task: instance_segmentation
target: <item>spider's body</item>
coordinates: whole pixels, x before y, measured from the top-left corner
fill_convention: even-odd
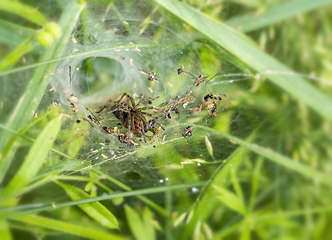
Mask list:
[[[151,102],[157,98],[142,99],[137,105],[133,99],[129,94],[124,93],[121,97],[116,103],[116,104],[111,107],[109,112],[103,114],[99,114],[99,116],[107,115],[111,113],[120,121],[122,126],[128,129],[128,139],[130,139],[130,131],[136,132],[139,137],[143,136],[146,143],[146,133],[150,131],[153,133],[152,139],[158,135],[158,130],[155,123],[157,123],[164,131],[165,129],[163,127],[152,114],[144,111],[145,110],[152,110],[156,113],[163,111],[153,106],[149,107],[145,107],[139,108],[139,105],[146,101]],[[126,103],[120,101],[126,96],[130,100],[131,106]],[[100,110],[96,113],[99,113],[108,107],[106,106]],[[149,116],[152,120],[147,120],[145,116]],[[127,140],[128,144],[131,142]]]

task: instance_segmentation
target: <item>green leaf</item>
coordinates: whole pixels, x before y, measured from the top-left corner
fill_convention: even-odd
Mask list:
[[[332,178],[331,176],[315,170],[299,162],[282,155],[268,148],[265,148],[256,144],[253,144],[231,135],[226,133],[219,132],[220,134],[238,144],[248,148],[248,149],[277,163],[296,172],[300,173],[305,176],[321,182],[328,185],[332,186]]]
[[[297,16],[297,15],[323,6],[328,4],[332,2],[331,0],[314,0],[316,1],[308,0],[295,0],[291,1],[288,1],[280,3],[270,7],[266,10],[258,14],[255,12],[249,13],[239,16],[237,16],[225,22],[226,24],[243,32],[247,32],[251,31],[277,23],[285,19],[289,19],[289,18]]]
[[[56,230],[62,232],[80,236],[91,239],[104,239],[109,240],[107,239],[121,240],[125,239],[125,238],[107,233],[94,230],[64,222],[56,220],[38,216],[32,215],[25,215],[23,216],[18,216],[11,218],[11,219],[29,224]]]
[[[0,71],[5,70],[10,68],[17,63],[22,56],[27,53],[31,51],[34,47],[31,40],[33,36],[30,36],[21,43],[12,51],[0,62]]]
[[[77,205],[88,215],[92,218],[94,219],[102,225],[107,227],[110,228],[118,228],[118,224],[117,220],[114,215],[110,212],[99,202],[94,202],[90,203],[86,203]],[[69,197],[73,200],[77,200],[90,198],[90,196],[82,190],[72,185],[62,183],[57,181],[58,184],[65,190]]]
[[[23,188],[32,180],[39,170],[44,162],[45,159],[50,150],[57,135],[60,129],[61,123],[60,117],[58,117],[49,122],[40,135],[39,135],[29,151],[29,152],[20,168],[14,177],[6,187],[2,193],[2,200],[8,200],[18,195]]]
[[[0,38],[0,43],[4,44],[12,48],[16,47],[18,45],[30,36],[36,33],[36,31],[30,28],[27,28],[7,21],[0,19],[0,33],[1,31]]]
[[[15,1],[2,0],[0,5],[0,9],[3,10],[16,14],[39,25],[43,26],[48,22],[46,17],[40,12],[34,8],[31,7],[23,4],[19,2]]]
[[[43,78],[54,70],[56,64],[52,63],[36,68],[22,95],[18,100],[16,105],[7,121],[6,125],[7,127],[16,131],[23,127],[26,123],[31,121],[37,108],[39,105],[51,77]],[[62,53],[69,39],[78,17],[83,7],[82,5],[78,5],[75,1],[70,1],[66,6],[59,21],[59,25],[63,31],[63,35],[60,39],[56,39],[54,43],[43,52],[45,53],[41,56],[40,61],[44,61],[53,58],[59,57]],[[12,134],[6,131],[1,131],[0,136],[0,152],[1,152]]]
[[[332,100],[298,75],[286,75],[276,74],[279,72],[291,72],[291,70],[266,53],[262,51],[255,45],[250,42],[252,41],[239,32],[222,23],[217,22],[201,12],[181,2],[173,0],[155,0],[155,1],[211,39],[213,40],[227,51],[252,68],[256,70],[258,74],[268,71],[277,73],[268,75],[270,81],[286,91],[292,96],[303,102],[327,119],[332,120]]]
[[[141,218],[139,214],[132,208],[126,204],[124,207],[125,207],[125,211],[128,223],[131,230],[133,234],[137,240],[151,240],[155,239],[155,232],[153,227],[151,224],[152,216],[148,212],[144,211],[143,216],[143,221]]]
[[[224,188],[222,188],[216,185],[212,185],[215,190],[217,190],[217,197],[223,204],[229,208],[238,212],[244,215],[246,214],[246,210],[244,204],[244,202],[237,196],[232,192]]]
[[[188,219],[192,218],[190,222],[186,224],[179,238],[180,239],[188,239],[192,234],[192,230],[196,225],[198,221],[205,221],[211,214],[215,209],[218,204],[220,204],[218,199],[215,196],[215,190],[210,186],[204,186],[208,188],[207,189],[204,195],[200,197],[195,207],[197,210],[192,216],[187,218]],[[242,162],[248,151],[246,147],[238,147],[232,154],[232,155],[228,157],[224,164],[220,164],[211,177],[209,181],[210,184],[212,180],[212,184],[221,187],[228,186],[230,183],[229,178],[230,180],[230,173],[233,169],[237,169],[238,165]],[[217,133],[219,132],[212,130]],[[203,190],[200,191],[203,192]]]
[[[4,219],[0,219],[0,235],[2,240],[11,240],[12,238],[12,237],[7,221]]]

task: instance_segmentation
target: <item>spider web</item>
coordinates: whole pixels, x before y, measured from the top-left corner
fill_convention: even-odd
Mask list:
[[[49,89],[57,89],[46,93],[39,110],[47,109],[50,104],[59,105],[67,118],[63,124],[63,128],[68,130],[64,137],[62,150],[67,153],[71,142],[76,140],[75,136],[84,136],[84,143],[75,158],[90,162],[92,166],[99,167],[102,171],[132,188],[137,189],[184,183],[192,183],[209,180],[217,165],[228,156],[239,146],[217,135],[214,131],[222,131],[244,139],[263,122],[264,116],[253,113],[252,96],[246,92],[271,91],[282,92],[274,86],[265,82],[266,77],[272,74],[298,74],[293,72],[284,73],[271,71],[260,73],[255,73],[241,65],[212,43],[201,40],[204,36],[194,31],[190,36],[185,30],[188,26],[160,9],[150,18],[146,18],[154,11],[149,4],[142,1],[137,15],[134,16],[120,4],[116,13],[111,7],[92,5],[87,7],[87,27],[82,23],[77,25],[63,53],[67,58],[59,63],[52,75]],[[215,117],[210,115],[208,110],[191,112],[185,109],[201,104],[208,91],[204,84],[194,88],[191,95],[195,97],[195,102],[186,106],[178,106],[182,110],[178,116],[172,112],[172,119],[164,120],[164,115],[156,115],[166,130],[159,130],[161,136],[147,143],[139,142],[139,138],[133,137],[139,145],[130,147],[118,141],[117,136],[104,133],[101,129],[92,127],[82,119],[91,114],[85,107],[95,111],[110,101],[116,100],[125,92],[135,98],[136,103],[142,98],[158,98],[151,104],[156,107],[174,97],[184,97],[195,81],[183,75],[177,75],[177,69],[182,66],[188,71],[196,76],[200,74],[212,76],[218,72],[217,76],[207,84],[208,89],[217,95],[226,94],[232,105],[223,111],[227,102],[223,100],[217,110],[219,114]],[[71,93],[79,98],[79,112],[73,113],[68,99]],[[111,114],[107,116],[107,124],[119,128],[122,133],[127,133],[128,130],[117,124],[121,123]],[[141,73],[140,68],[155,72],[160,82],[148,82],[148,76]],[[193,136],[184,138],[181,133],[188,126],[192,127]],[[64,176],[78,173],[86,174],[90,167],[85,167],[74,172],[65,172]],[[165,17],[176,23],[169,27],[163,23]],[[198,50],[203,44],[211,55],[203,54]],[[324,80],[308,75],[300,74],[309,79],[324,82]],[[278,103],[274,100],[261,103],[273,107]],[[265,135],[265,139],[257,139],[256,143],[264,145],[268,140]],[[72,84],[69,78],[68,66],[72,66]],[[287,110],[289,115],[297,109],[297,105]],[[278,128],[285,119],[281,119],[274,127]],[[193,195],[197,194],[198,189],[194,187],[191,191]],[[149,19],[149,24],[146,30],[142,27]],[[163,201],[156,196],[154,200],[158,203]],[[84,35],[89,35],[88,39],[83,43]],[[279,137],[271,135],[270,139]],[[80,120],[79,125],[75,120]]]
[[[250,97],[247,102],[241,100],[247,97],[244,92],[269,89],[270,85],[263,85],[265,78],[272,74],[297,74],[292,72],[283,73],[270,71],[261,73],[253,73],[245,67],[236,63],[227,54],[210,43],[197,41],[203,36],[196,32],[190,36],[180,30],[187,27],[180,21],[171,28],[164,26],[162,20],[165,15],[156,13],[150,20],[148,28],[143,31],[142,23],[146,22],[146,15],[151,12],[151,6],[142,2],[142,10],[136,17],[120,7],[121,19],[110,7],[89,6],[87,26],[78,25],[72,36],[72,40],[66,48],[64,55],[76,54],[75,58],[70,58],[59,63],[51,82],[51,86],[56,88],[58,101],[66,112],[73,115],[67,97],[72,93],[79,98],[79,112],[74,115],[81,120],[91,114],[85,107],[95,111],[105,104],[118,99],[125,92],[134,97],[136,103],[142,98],[160,97],[151,104],[156,107],[174,97],[184,97],[194,80],[183,75],[177,75],[177,69],[182,65],[188,71],[196,76],[200,74],[213,76],[218,71],[217,76],[207,84],[208,89],[218,95],[225,94],[232,103],[231,107],[223,111],[227,102],[223,101],[217,109],[218,113],[216,117],[211,116],[207,110],[190,112],[185,109],[202,103],[204,96],[209,92],[203,83],[194,89],[191,95],[196,97],[195,102],[186,106],[178,106],[182,110],[178,116],[172,112],[172,119],[165,120],[163,115],[156,115],[166,131],[159,129],[161,136],[147,143],[139,142],[139,138],[133,137],[137,145],[130,147],[118,141],[117,135],[105,134],[102,130],[90,127],[83,147],[79,152],[76,158],[91,162],[92,166],[99,167],[104,172],[134,189],[190,182],[196,182],[208,180],[216,166],[236,149],[237,145],[216,135],[211,131],[206,131],[206,128],[230,133],[241,138],[247,137],[262,121],[261,116],[254,116],[251,110]],[[108,126],[119,127],[121,133],[127,133],[127,129],[119,125],[119,121],[111,114],[106,117]],[[211,56],[218,61],[206,61],[210,56],[204,56],[196,49],[203,44],[210,48]],[[140,72],[139,68],[155,72],[160,82],[149,82],[148,77]],[[81,131],[81,125],[76,123],[75,117],[67,121],[66,129],[77,128],[77,134]],[[193,137],[183,138],[181,134],[187,125],[193,127]],[[84,44],[77,41],[84,34],[89,34],[89,41]],[[69,82],[68,66],[72,66],[72,84]],[[213,156],[209,151],[209,145],[213,146]],[[314,80],[318,80],[313,76],[305,76]],[[90,168],[86,167],[79,170],[81,172]],[[263,145],[268,139],[261,139]],[[75,171],[64,174],[75,174]],[[290,112],[296,111],[295,106]],[[273,91],[280,91],[274,87]],[[160,37],[157,32],[162,32]],[[273,107],[272,100],[269,104]]]

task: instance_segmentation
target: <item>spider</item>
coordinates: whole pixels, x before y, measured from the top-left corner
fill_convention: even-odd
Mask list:
[[[145,110],[152,110],[156,113],[164,112],[162,110],[153,106],[149,107],[145,107],[139,108],[141,104],[147,101],[151,104],[153,100],[154,100],[160,97],[143,99],[135,105],[135,100],[129,95],[127,93],[123,93],[119,100],[115,102],[116,104],[111,107],[109,112],[101,114],[99,113],[109,106],[105,106],[98,111],[95,112],[100,116],[108,115],[112,113],[117,119],[121,121],[121,123],[124,127],[128,129],[127,145],[129,146],[131,142],[130,137],[130,131],[136,132],[140,138],[143,135],[145,143],[146,141],[146,132],[152,131],[153,135],[151,138],[155,138],[158,134],[158,130],[155,122],[164,130],[164,128],[153,115],[147,112],[142,112]],[[130,100],[131,106],[126,103],[121,101],[125,96]],[[148,121],[145,117],[145,115],[151,117],[152,119]]]
[[[156,77],[156,73],[152,72],[149,72],[140,67],[138,68],[142,74],[147,75],[148,75],[148,79],[151,83],[153,81],[160,82]]]

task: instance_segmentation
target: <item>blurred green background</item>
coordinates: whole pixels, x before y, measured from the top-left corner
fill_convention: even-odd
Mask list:
[[[47,1],[14,1],[2,0],[0,5],[0,239],[276,239],[332,239],[332,232],[329,226],[331,220],[332,152],[332,99],[332,54],[332,8],[329,0],[253,1],[205,1],[201,0],[183,1],[108,1],[104,0],[78,1],[51,0]],[[206,110],[200,112],[186,110],[201,103],[208,90],[203,84],[194,89],[195,102],[187,106],[179,106],[181,112],[166,121],[162,115],[156,115],[166,129],[159,132],[162,136],[149,143],[142,143],[129,148],[118,141],[117,136],[108,135],[82,120],[90,114],[86,107],[95,110],[126,92],[136,99],[158,97],[153,103],[154,107],[176,96],[183,97],[193,84],[193,80],[176,72],[181,65],[194,75],[217,76],[206,84],[209,90],[216,94],[225,94],[232,104],[229,108],[222,110],[227,104],[224,99],[217,109],[218,115],[214,117]],[[149,82],[146,75],[140,74],[139,67],[156,73],[160,82]],[[126,132],[114,116],[110,115],[102,122]],[[68,98],[70,94],[75,94],[79,100],[77,113],[73,113]],[[186,126],[193,127],[193,136],[184,139],[181,135]],[[69,79],[68,66],[72,66],[72,85]]]

